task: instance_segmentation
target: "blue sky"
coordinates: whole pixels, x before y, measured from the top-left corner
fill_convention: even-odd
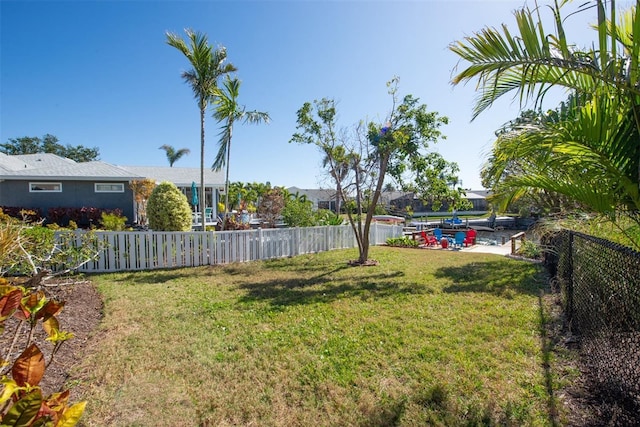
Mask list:
[[[513,11],[525,2],[502,0],[471,1],[439,0],[411,1],[32,1],[0,1],[0,141],[26,136],[56,135],[62,144],[99,147],[101,160],[118,165],[168,166],[162,144],[191,149],[191,154],[178,161],[174,166],[199,167],[200,149],[199,113],[191,90],[179,76],[189,66],[185,56],[166,44],[166,31],[184,35],[185,27],[206,33],[212,45],[224,45],[242,83],[239,101],[249,109],[269,112],[271,124],[236,126],[232,143],[230,180],[306,188],[332,187],[321,167],[322,156],[314,147],[288,143],[295,130],[296,111],[307,101],[328,97],[338,101],[339,125],[347,128],[362,119],[383,122],[392,104],[384,84],[394,76],[400,77],[400,95],[413,94],[431,110],[450,118],[449,124],[441,129],[447,138],[432,147],[450,161],[458,162],[464,188],[481,189],[479,172],[494,139],[494,130],[518,115],[519,103],[510,99],[502,101],[470,123],[475,85],[451,87],[450,80],[458,58],[448,50],[448,45],[487,26],[514,25]],[[210,166],[217,151],[218,124],[207,114],[205,164]],[[591,16],[584,14],[575,18],[582,35]]]

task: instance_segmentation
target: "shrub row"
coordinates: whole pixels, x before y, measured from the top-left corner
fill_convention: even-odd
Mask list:
[[[90,228],[93,226],[98,226],[101,222],[103,213],[116,215],[117,216],[122,216],[122,210],[117,208],[115,209],[104,209],[92,207],[82,207],[78,208],[68,207],[56,207],[47,209],[46,224],[56,224],[61,227],[68,227],[71,221],[81,228]],[[9,216],[15,218],[22,220],[25,211],[24,218],[28,222],[35,222],[40,220],[43,216],[41,210],[37,208],[13,207],[1,207],[2,211]]]

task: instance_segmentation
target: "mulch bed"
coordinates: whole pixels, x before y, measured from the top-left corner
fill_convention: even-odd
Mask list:
[[[45,396],[63,389],[72,369],[81,359],[88,342],[101,321],[103,308],[101,296],[90,281],[74,281],[62,280],[57,282],[51,282],[44,290],[48,297],[60,301],[65,301],[65,305],[58,317],[60,329],[74,334],[73,338],[63,343],[53,360],[46,370],[40,385]],[[12,317],[6,321],[4,333],[0,335],[0,347],[4,350],[9,348],[14,335],[15,329],[21,323]],[[33,339],[45,356],[45,362],[49,363],[52,344],[45,340],[46,336],[39,322]],[[23,324],[21,328],[18,343],[14,347],[14,353],[10,358],[12,362],[24,350],[28,334],[27,326]]]

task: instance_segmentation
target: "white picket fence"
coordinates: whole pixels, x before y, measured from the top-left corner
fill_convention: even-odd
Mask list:
[[[227,231],[158,232],[154,231],[130,232],[95,232],[99,246],[104,248],[95,260],[81,266],[78,271],[89,273],[146,270],[222,264],[279,258],[338,249],[352,248],[358,246],[352,229],[349,225],[335,226]],[[372,223],[370,233],[370,244],[375,245],[385,243],[388,238],[402,236],[402,226]],[[78,231],[76,240],[80,241],[82,231]]]

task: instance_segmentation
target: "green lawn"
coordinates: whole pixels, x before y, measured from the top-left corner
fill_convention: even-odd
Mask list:
[[[345,262],[358,257],[355,250],[344,250],[280,260],[215,267],[94,276],[105,301],[103,326],[93,340],[96,348],[79,369],[72,398],[89,400],[83,423],[88,426],[222,426],[226,425],[299,426],[544,425],[552,425],[553,399],[549,397],[541,331],[540,291],[544,285],[540,266],[489,254],[377,247],[369,254],[381,264],[374,267],[348,267]]]

